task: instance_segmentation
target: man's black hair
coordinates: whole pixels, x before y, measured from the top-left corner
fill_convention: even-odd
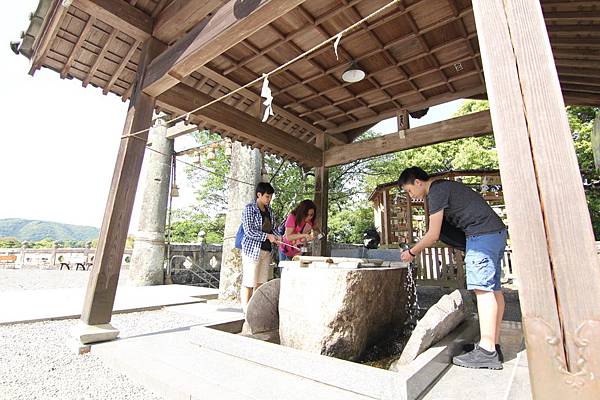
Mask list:
[[[260,193],[261,195],[268,194],[273,194],[275,190],[271,184],[267,182],[259,182],[257,186],[255,192],[256,193]]]
[[[404,170],[401,174],[398,180],[398,185],[401,186],[408,184],[414,184],[415,179],[418,179],[422,181],[426,181],[430,179],[429,175],[422,169],[418,167],[414,166]]]

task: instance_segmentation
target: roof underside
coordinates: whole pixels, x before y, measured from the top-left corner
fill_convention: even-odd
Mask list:
[[[331,45],[325,46],[270,78],[277,114],[267,122],[272,126],[305,142],[314,143],[318,134],[325,131],[335,143],[349,142],[361,131],[379,121],[396,115],[403,110],[413,111],[465,97],[485,97],[484,79],[471,0],[405,0],[342,38],[338,61]],[[45,67],[55,70],[65,78],[74,78],[126,99],[131,95],[145,35],[151,34],[165,44],[175,44],[198,23],[207,22],[229,1],[209,0],[193,9],[190,4],[199,2],[179,0],[118,0],[124,9],[117,25],[113,15],[97,11],[98,5],[117,1],[74,0],[52,30],[51,17],[58,7],[54,1],[46,10],[43,27],[29,28],[31,50],[22,48],[21,52],[37,62],[32,68]],[[181,80],[185,84],[215,99],[283,64],[386,4],[389,0],[307,0],[222,52]],[[573,1],[541,0],[566,104],[600,105],[600,10],[594,1]],[[259,114],[259,84],[225,99],[225,103],[255,117]],[[285,152],[245,138],[214,121],[204,121],[201,114],[193,123],[246,143],[289,157]],[[366,73],[366,79],[356,83],[346,83],[340,77],[351,61],[355,59]],[[124,28],[123,20],[131,21],[135,18],[149,22],[150,30]],[[179,109],[160,101],[160,107],[165,111],[178,114]],[[46,50],[36,58],[44,36],[50,36]],[[186,7],[185,18],[172,16]]]

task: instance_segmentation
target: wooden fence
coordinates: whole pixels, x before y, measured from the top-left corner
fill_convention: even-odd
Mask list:
[[[466,288],[464,261],[462,252],[446,246],[442,244],[437,244],[427,248],[417,256],[416,261],[417,268],[416,277],[417,281],[421,285],[437,286],[453,288]],[[502,260],[502,276],[503,280],[514,278],[511,259],[511,249],[507,247]]]

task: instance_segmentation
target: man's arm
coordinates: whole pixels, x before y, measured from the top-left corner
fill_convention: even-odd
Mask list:
[[[421,240],[413,247],[409,250],[402,252],[401,257],[402,261],[412,261],[414,257],[426,248],[434,244],[439,238],[442,224],[443,220],[444,210],[442,209],[435,213],[430,215],[429,220],[429,228],[427,232]]]

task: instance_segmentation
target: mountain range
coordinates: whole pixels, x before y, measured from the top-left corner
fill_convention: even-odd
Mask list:
[[[37,241],[46,239],[53,240],[67,240],[88,241],[98,238],[99,234],[99,229],[94,227],[78,225],[65,224],[61,223],[37,220],[31,220],[16,218],[9,218],[5,219],[0,219],[0,237],[14,237],[20,241],[26,240],[31,241]]]

